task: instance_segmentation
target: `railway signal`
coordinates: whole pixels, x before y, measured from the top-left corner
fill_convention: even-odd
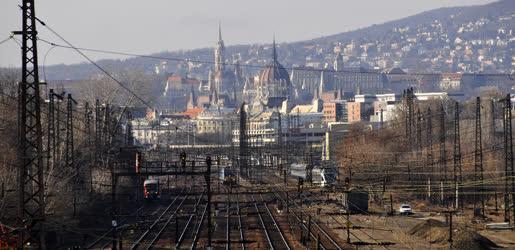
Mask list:
[[[184,171],[186,167],[186,157],[187,157],[185,152],[184,151],[180,153],[181,167]]]

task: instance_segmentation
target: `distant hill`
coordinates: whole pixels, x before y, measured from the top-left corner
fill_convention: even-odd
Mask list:
[[[429,25],[433,20],[438,20],[447,26],[457,27],[463,24],[477,19],[481,17],[485,17],[491,19],[495,19],[502,16],[515,14],[515,1],[511,0],[504,0],[485,5],[458,7],[441,8],[423,12],[415,15],[377,25],[373,25],[368,27],[351,31],[309,40],[306,42],[325,43],[337,41],[356,39],[377,40],[389,36],[392,29],[400,27],[419,27]]]
[[[320,68],[331,64],[337,50],[344,55],[345,64],[349,66],[366,66],[380,69],[394,67],[399,67],[407,71],[442,72],[513,72],[511,55],[514,48],[513,29],[515,25],[515,0],[505,0],[479,6],[440,8],[397,20],[351,31],[304,41],[278,44],[279,60],[287,67],[304,65]],[[226,58],[232,58],[228,63],[234,63],[236,57],[241,65],[264,65],[270,58],[270,45],[253,45],[228,46]],[[54,65],[46,68],[47,79],[87,79],[100,72],[91,65],[83,63],[71,65]],[[144,58],[131,58],[124,60],[102,60],[98,63],[113,72],[119,69],[136,68],[151,73],[163,60]],[[168,61],[164,70],[168,73],[172,72],[190,75],[205,79],[211,65],[199,63],[192,66],[182,62]],[[190,59],[204,61],[213,61],[213,48],[203,48],[186,51],[165,52],[157,53],[152,56]],[[253,74],[257,68],[243,68],[246,73]]]

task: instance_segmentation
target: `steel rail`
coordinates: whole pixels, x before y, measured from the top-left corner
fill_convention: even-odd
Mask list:
[[[312,222],[319,230],[338,250],[342,250],[342,249],[333,237],[328,234],[325,230],[318,225],[315,220],[312,220]],[[280,198],[284,203],[285,201],[279,194],[278,196],[276,191],[274,194]],[[297,201],[294,200],[294,204],[297,206],[298,206]],[[276,190],[284,193],[283,191],[276,189],[278,188],[273,188]],[[294,211],[292,211],[295,216],[298,217]],[[316,239],[316,238],[313,234],[312,237]],[[302,213],[304,212],[300,211],[301,214],[304,214]],[[305,196],[304,194],[303,196]],[[300,219],[299,217],[298,219]]]
[[[227,199],[226,216],[226,250],[230,250],[230,232],[231,234],[230,225],[230,198],[228,195]]]
[[[388,247],[383,244],[381,244],[382,242],[378,240],[373,237],[368,233],[364,230],[359,228],[357,230],[362,233],[367,237],[376,242],[376,245],[380,246],[386,249],[390,249]],[[363,240],[354,233],[351,230],[350,235],[352,236],[361,242],[366,242]],[[329,217],[337,223],[341,225],[341,223],[335,218],[333,218],[336,216],[331,215]],[[349,219],[348,221],[347,218],[341,215],[335,215],[338,217],[340,217],[346,221],[352,223]],[[309,199],[306,194],[301,194],[304,198],[308,198]],[[311,222],[314,222],[317,227],[321,227],[314,221]],[[347,227],[347,222],[346,225]]]
[[[149,234],[154,228],[161,220],[161,219],[170,209],[175,203],[179,197],[180,196],[176,196],[176,197],[169,206],[165,209],[163,213],[160,214],[160,215],[152,224],[136,241],[131,247],[130,249],[136,249],[141,243]],[[186,195],[183,199],[179,205],[179,206],[175,211],[175,213],[178,209],[188,197],[188,195]]]
[[[338,243],[334,240],[334,238],[327,233],[316,221],[316,219],[312,218],[312,222],[319,230],[333,245],[337,247],[338,250],[341,250]],[[305,214],[304,212],[300,211],[301,214]],[[305,195],[304,196],[305,198]]]
[[[164,231],[170,223],[173,218],[176,217],[177,213],[182,206],[184,202],[187,198],[189,196],[186,196],[186,198],[182,200],[178,207],[175,209],[173,213],[169,216],[167,220],[157,233],[152,239],[148,245],[145,249],[151,249],[155,244],[158,240]]]
[[[305,224],[303,220],[292,210],[291,213],[294,217],[301,225],[307,232],[308,228]],[[316,241],[318,237],[311,232],[309,232],[309,236],[315,240]],[[331,242],[338,250],[342,250],[342,249],[339,245],[332,242]],[[276,193],[274,193],[275,195],[276,196],[284,202],[286,201],[281,196]],[[326,248],[321,241],[320,244],[321,249],[325,250]]]
[[[176,242],[175,248],[178,250],[184,239],[184,237],[189,226],[191,222],[193,217],[194,217],[194,214],[191,214],[189,217],[189,218],[181,233],[180,238],[179,236],[178,242]]]
[[[261,223],[261,225],[264,231],[268,242],[271,249],[275,249],[275,247],[271,239],[267,228],[265,224],[260,211],[257,205],[257,203],[253,195],[251,196],[254,203],[254,206],[258,215],[259,219]]]
[[[266,209],[269,215],[272,220],[275,227],[279,233],[284,244],[288,250],[290,249],[290,247],[287,241],[284,236],[282,231],[278,225],[278,224],[270,210],[267,205],[262,195],[260,193],[260,196],[263,202],[264,206]]]
[[[208,205],[206,203],[206,205],[202,214],[201,218],[194,236],[192,244],[190,249],[192,250],[196,248],[196,245],[199,239],[199,237],[203,222],[204,221],[207,210]]]
[[[242,250],[245,250],[245,241],[243,229],[242,224],[241,214],[239,202],[239,199],[237,199],[237,206],[238,220],[239,226],[240,238]]]
[[[177,243],[176,244],[176,249],[180,249],[179,248],[183,241],[187,230],[192,221],[193,217],[197,215],[196,212],[201,200],[204,193],[201,195],[200,195],[198,200],[197,201],[195,205],[195,213],[190,215],[189,219],[188,220],[186,225],[185,225],[183,230],[179,238]]]
[[[312,222],[319,230],[333,245],[337,247],[338,250],[340,250],[343,248],[339,247],[338,243],[334,240],[332,236],[331,236],[317,223],[315,219],[312,219]]]
[[[108,235],[112,232],[113,228],[110,228],[109,230],[104,233],[100,236],[94,241],[84,248],[87,249],[91,249],[101,241],[106,238],[108,238]],[[139,213],[145,206],[146,205],[143,205],[137,209],[130,214],[130,216],[132,216]],[[126,219],[122,220],[120,224],[121,225],[129,220],[128,219],[127,217]],[[112,243],[110,236],[107,245]],[[106,244],[105,244],[101,246],[102,249],[105,248]]]

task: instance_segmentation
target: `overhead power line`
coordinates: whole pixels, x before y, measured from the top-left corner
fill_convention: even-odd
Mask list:
[[[10,36],[0,41],[0,45],[12,39],[13,39],[13,35],[11,34]]]
[[[36,17],[36,19],[40,24],[46,28],[69,46],[66,47],[73,49],[88,61],[101,71],[107,76],[117,83],[118,85],[124,89],[149,108],[153,109],[152,105],[149,104],[149,103],[139,96],[133,91],[122,83],[122,82],[117,79],[110,73],[86,55],[79,49],[73,45],[67,40],[44,22],[40,20],[40,19]],[[54,45],[57,47],[61,47],[63,46]]]

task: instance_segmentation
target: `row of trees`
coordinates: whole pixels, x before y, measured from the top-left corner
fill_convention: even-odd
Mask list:
[[[46,211],[49,216],[50,221],[59,221],[50,219],[77,216],[80,209],[87,208],[103,196],[98,194],[109,192],[110,178],[108,168],[110,159],[105,155],[109,151],[119,151],[114,148],[126,143],[126,107],[139,106],[143,105],[134,95],[144,98],[146,102],[154,104],[161,92],[160,80],[137,69],[121,70],[112,75],[134,93],[130,93],[109,77],[99,76],[87,80],[73,81],[55,81],[41,86],[41,121],[43,133],[43,158],[44,166]],[[17,91],[22,71],[15,69],[0,69],[0,137],[0,215],[0,219],[3,223],[14,224],[17,213],[17,202],[18,174],[17,162],[18,132]],[[51,89],[55,92],[53,116],[50,116],[49,95]],[[68,93],[73,98],[71,113],[68,107]],[[50,121],[54,121],[54,135],[49,134]],[[99,109],[95,110],[96,100],[100,103]],[[71,123],[67,125],[67,118],[71,114]],[[72,149],[67,141],[73,143]],[[56,143],[51,143],[54,136]]]
[[[374,196],[380,200],[392,193],[399,199],[407,201],[414,199],[425,200],[434,205],[453,206],[459,208],[479,202],[480,200],[494,198],[497,193],[504,193],[506,176],[504,163],[503,108],[505,104],[498,101],[505,97],[500,93],[490,92],[481,94],[480,113],[481,137],[476,128],[476,98],[457,104],[455,100],[447,99],[415,102],[410,116],[407,103],[399,104],[393,120],[386,122],[381,129],[374,129],[363,123],[352,124],[348,134],[339,146],[337,155],[340,166],[340,175],[349,179],[352,185],[367,186]],[[482,158],[481,164],[482,170],[478,168],[478,156],[475,143],[477,138],[481,138],[480,151]]]

